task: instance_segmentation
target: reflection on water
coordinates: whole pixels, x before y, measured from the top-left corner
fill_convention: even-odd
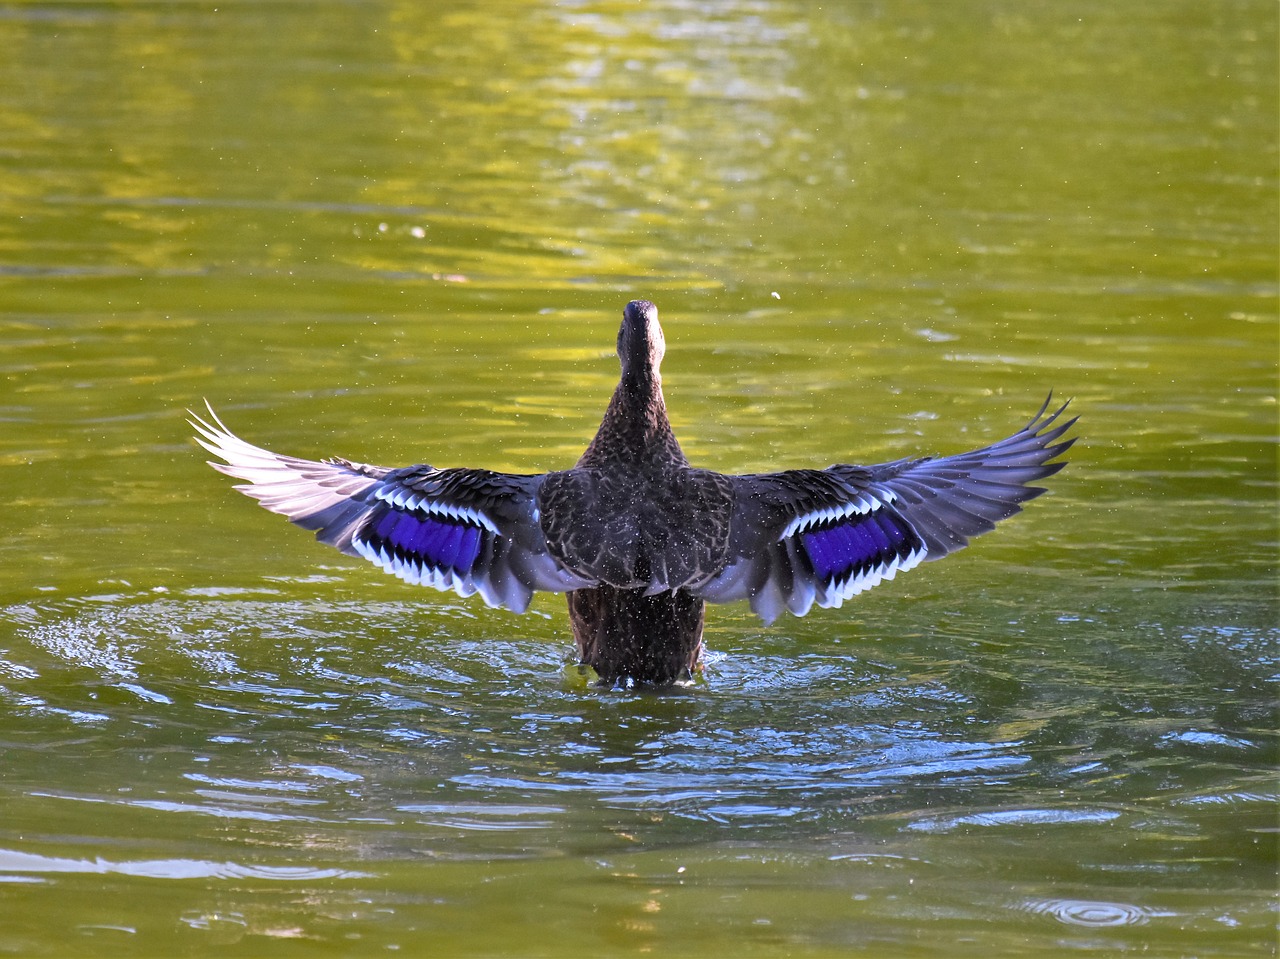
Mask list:
[[[423,4],[15,5],[0,17],[7,132],[0,158],[0,470],[7,494],[0,562],[0,950],[22,955],[264,953],[278,940],[308,954],[394,949],[449,955],[852,955],[1269,954],[1274,951],[1276,703],[1276,64],[1274,4],[1242,2],[1098,5],[729,3]],[[1023,515],[956,558],[906,574],[847,607],[763,627],[741,606],[710,609],[706,670],[692,687],[660,695],[594,689],[573,665],[562,598],[541,599],[525,618],[398,584],[335,556],[227,491],[191,444],[182,411],[208,397],[243,435],[294,454],[540,472],[574,462],[614,386],[617,312],[634,295],[658,300],[669,340],[664,382],[677,432],[694,461],[730,473],[960,451],[1008,434],[1054,389],[1084,417],[1070,465]]]

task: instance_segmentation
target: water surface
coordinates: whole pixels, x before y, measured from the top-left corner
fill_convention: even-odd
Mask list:
[[[800,5],[763,3],[452,4],[447,11],[410,3],[0,4],[0,172],[0,465],[5,502],[0,571],[0,951],[23,955],[434,953],[444,955],[1274,955],[1277,586],[1277,18],[1270,3]],[[957,557],[916,570],[844,607],[763,627],[743,605],[710,609],[705,673],[693,687],[663,695],[594,690],[573,666],[562,597],[542,597],[524,618],[402,584],[324,549],[231,491],[190,441],[184,411],[208,397],[238,433],[293,455],[535,471],[569,466],[590,437],[617,375],[611,348],[622,304],[639,295],[658,301],[668,334],[665,388],[677,432],[694,461],[729,473],[959,451],[1007,435],[1053,390],[1083,416],[1069,466],[1025,513]]]

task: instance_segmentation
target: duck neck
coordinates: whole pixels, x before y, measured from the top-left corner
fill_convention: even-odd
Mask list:
[[[685,465],[687,461],[670,425],[661,386],[661,377],[657,371],[647,366],[636,370],[625,370],[615,390],[597,433],[577,465],[583,467],[601,466],[608,463],[663,464]]]

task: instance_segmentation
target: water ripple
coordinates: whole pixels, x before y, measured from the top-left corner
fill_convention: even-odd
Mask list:
[[[1031,913],[1049,916],[1067,925],[1097,928],[1144,925],[1153,917],[1165,917],[1175,915],[1169,912],[1159,911],[1128,903],[1091,900],[1063,899],[1029,900],[1021,906]]]
[[[1119,818],[1121,813],[1113,810],[1099,809],[1067,809],[1037,808],[1029,809],[995,810],[949,817],[933,817],[913,822],[904,828],[913,831],[943,833],[964,826],[1033,826],[1084,823],[1103,823]]]
[[[0,871],[20,874],[76,873],[105,875],[109,874],[162,879],[251,879],[292,882],[365,877],[369,874],[359,871],[327,867],[250,865],[233,862],[184,859],[179,858],[125,861],[112,861],[101,858],[81,859],[47,856],[0,848]]]

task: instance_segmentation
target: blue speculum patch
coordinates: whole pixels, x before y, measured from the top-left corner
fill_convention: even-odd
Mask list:
[[[432,515],[388,510],[379,520],[372,531],[376,539],[398,551],[402,556],[415,558],[437,569],[451,569],[460,572],[470,571],[480,552],[480,527]]]
[[[918,544],[916,534],[892,513],[878,512],[851,517],[847,520],[802,534],[802,542],[818,576],[830,579],[860,568],[866,569],[904,559],[912,553]]]

